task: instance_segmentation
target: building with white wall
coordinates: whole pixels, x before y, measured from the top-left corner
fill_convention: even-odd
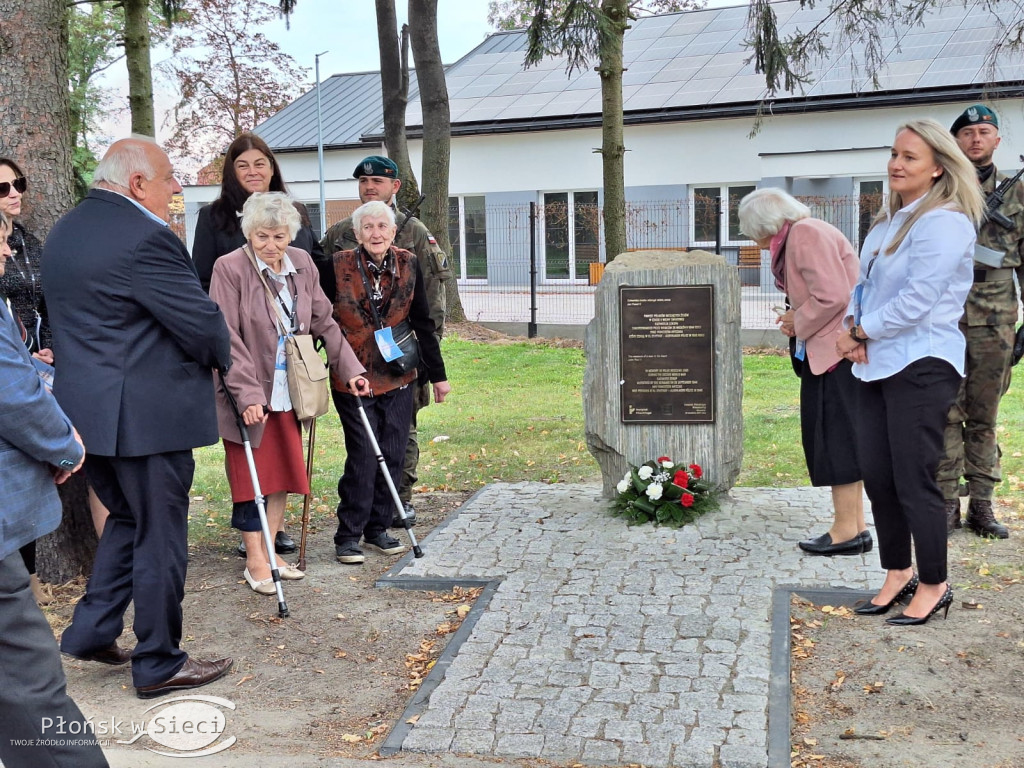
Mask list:
[[[854,207],[837,223],[857,242],[865,213],[855,210],[860,199],[874,206],[885,189],[886,162],[897,125],[926,115],[948,125],[968,105],[984,99],[998,110],[1003,141],[995,159],[1003,171],[1018,167],[1024,147],[1024,57],[1004,58],[995,77],[986,64],[987,54],[1000,33],[997,12],[979,1],[938,6],[923,18],[922,27],[895,29],[879,43],[888,52],[877,91],[857,68],[858,44],[835,42],[828,58],[819,63],[805,92],[784,94],[763,105],[764,80],[747,61],[747,5],[641,18],[626,32],[624,89],[625,173],[630,247],[714,247],[718,243],[732,260],[745,243],[732,218],[738,198],[754,187],[773,185],[819,200],[827,219],[828,199],[844,198]],[[450,180],[452,260],[464,284],[521,285],[530,251],[529,203],[540,207],[536,247],[540,280],[547,285],[586,284],[588,263],[605,260],[597,211],[602,203],[600,145],[600,84],[592,68],[567,74],[564,59],[554,58],[524,70],[525,32],[496,33],[447,69],[452,128]],[[365,155],[384,153],[379,76],[376,72],[334,75],[321,85],[328,223],[347,214],[357,196],[352,170]],[[307,204],[317,222],[320,195],[317,150],[316,90],[308,92],[256,129],[276,153],[292,193]],[[827,7],[801,8],[798,0],[774,4],[781,36],[823,21]],[[413,78],[407,119],[413,167],[420,166],[421,111]],[[186,190],[188,221],[218,190],[192,187]]]

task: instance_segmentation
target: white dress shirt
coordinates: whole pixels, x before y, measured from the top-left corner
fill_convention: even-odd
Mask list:
[[[849,314],[856,319],[868,339],[867,348],[868,362],[853,364],[853,375],[864,381],[875,381],[892,376],[919,359],[932,356],[949,362],[962,377],[964,370],[966,341],[958,326],[973,279],[973,254],[976,236],[974,227],[966,215],[950,209],[935,209],[923,215],[912,227],[894,254],[886,254],[885,250],[903,223],[915,209],[920,199],[899,210],[886,221],[880,222],[866,235],[861,254],[859,281],[850,303]],[[862,298],[858,311],[858,292]]]

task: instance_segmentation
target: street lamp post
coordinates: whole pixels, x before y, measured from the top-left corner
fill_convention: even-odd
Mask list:
[[[322,122],[319,58],[329,52],[325,51],[315,55],[316,96],[317,108],[318,158],[319,172],[320,212],[320,235],[321,239],[326,233],[326,212],[324,158]]]

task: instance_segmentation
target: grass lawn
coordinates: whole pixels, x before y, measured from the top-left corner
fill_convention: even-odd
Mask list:
[[[526,343],[494,344],[446,337],[442,349],[453,389],[448,402],[422,410],[419,415],[420,490],[467,491],[495,481],[575,482],[599,479],[599,469],[584,445],[581,393],[584,361],[583,350]],[[748,486],[795,486],[808,484],[799,437],[798,382],[786,357],[770,355],[744,356],[744,466],[737,484]],[[196,451],[197,467],[192,496],[203,499],[205,512],[192,520],[193,534],[201,537],[203,528],[219,529],[229,524],[230,496],[223,469],[223,451],[219,445]],[[337,500],[335,487],[344,465],[345,452],[340,424],[333,411],[318,420],[313,495],[317,515],[331,515]],[[1024,488],[1024,408],[1020,389],[1012,388],[1003,399],[999,437],[1003,452],[1003,482],[996,495],[1019,494]],[[293,514],[302,498],[292,497]]]

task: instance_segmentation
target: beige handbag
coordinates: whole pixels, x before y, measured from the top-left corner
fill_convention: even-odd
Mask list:
[[[330,402],[328,385],[329,373],[320,355],[316,350],[313,338],[310,334],[293,335],[289,333],[285,338],[285,351],[289,394],[296,417],[300,420],[319,417],[328,411]]]
[[[246,251],[264,286],[270,306],[274,309],[280,327],[285,337],[286,374],[289,394],[295,415],[300,421],[321,416],[329,410],[330,402],[328,370],[316,349],[313,337],[308,334],[296,334],[286,332],[281,310],[256,261],[255,254],[246,246]]]

